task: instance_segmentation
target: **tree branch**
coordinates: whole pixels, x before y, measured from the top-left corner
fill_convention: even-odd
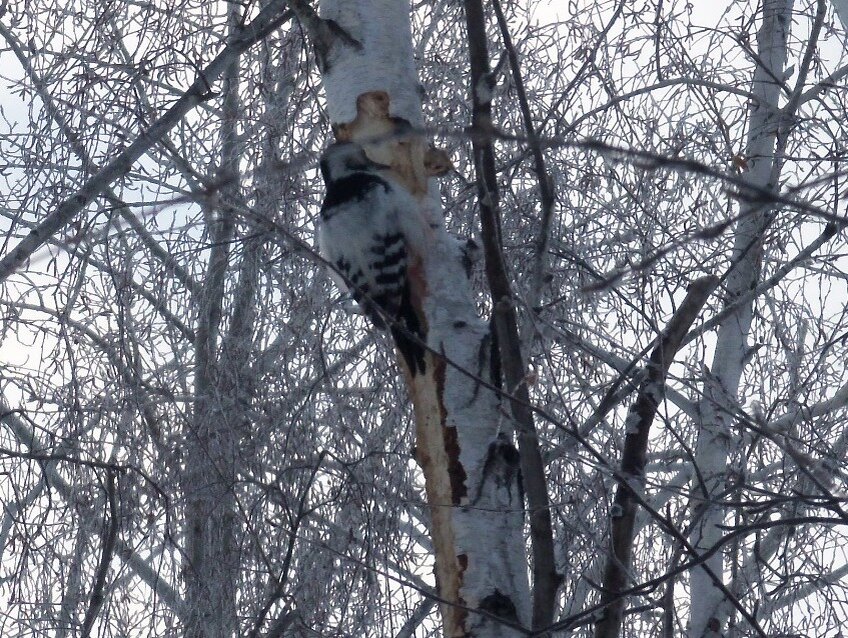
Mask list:
[[[534,171],[537,177],[541,208],[540,227],[534,253],[533,269],[529,305],[534,311],[541,301],[544,276],[547,267],[547,258],[550,230],[555,200],[553,185],[546,166],[538,135],[535,130],[516,51],[514,47],[506,20],[499,0],[493,0],[493,6],[507,53],[528,142],[534,161]]]
[[[131,545],[118,538],[115,543],[117,553],[125,564],[159,597],[178,618],[185,619],[186,615],[185,605],[178,591],[162,579],[161,574],[136,553]],[[0,398],[0,422],[6,425],[21,444],[27,446],[31,451],[45,448],[34,432],[18,415],[16,410],[13,410]],[[69,505],[77,502],[76,490],[58,473],[52,460],[41,465],[42,471],[48,483]],[[81,518],[80,523],[84,529],[91,529],[91,522]],[[162,491],[157,489],[161,496]]]
[[[492,121],[490,75],[484,11],[480,0],[464,0],[468,36],[473,101],[472,142],[479,202],[487,277],[494,305],[493,320],[507,390],[519,400],[510,399],[511,411],[517,425],[521,467],[528,507],[532,547],[533,599],[532,628],[537,629],[552,624],[561,575],[557,574],[553,541],[553,534],[545,473],[532,411],[529,407],[529,396],[519,338],[516,310],[501,248],[499,201],[494,153],[491,141]]]
[[[24,53],[19,41],[4,25],[0,23],[0,34],[7,42],[35,88],[48,114],[69,141],[72,149],[88,173],[95,173],[94,163],[76,133],[61,115],[43,80],[39,77],[29,59]],[[154,257],[162,263],[166,271],[172,273],[192,294],[197,292],[197,284],[185,270],[175,260],[150,234],[140,221],[109,186],[104,189],[105,197],[133,229]]]
[[[134,141],[86,182],[74,195],[67,199],[0,260],[0,282],[4,281],[19,268],[51,237],[72,221],[74,217],[89,205],[115,181],[128,172],[134,163],[152,147],[191,110],[200,103],[213,97],[208,86],[218,78],[231,62],[278,27],[289,14],[281,12],[286,0],[270,0],[253,21],[239,32],[204,70],[170,109],[137,137]]]
[[[619,595],[627,582],[633,543],[636,511],[636,502],[633,497],[644,490],[646,457],[650,428],[664,393],[667,373],[689,327],[718,283],[718,277],[708,276],[692,282],[686,297],[667,325],[649,360],[647,378],[642,382],[636,399],[625,422],[626,434],[617,489],[611,512],[610,552],[604,574],[601,603],[607,605],[604,618],[597,623],[594,638],[617,638],[621,627],[625,598]]]
[[[81,634],[82,638],[88,638],[96,618],[97,614],[103,603],[104,597],[103,593],[111,559],[113,555],[117,538],[119,523],[114,471],[108,470],[106,477],[106,489],[109,507],[109,524],[103,542],[101,555],[88,607],[82,625]]]
[[[726,305],[720,312],[691,331],[684,340],[684,345],[689,343],[698,337],[720,325],[727,317],[736,312],[739,307],[752,301],[776,285],[795,268],[805,262],[823,245],[835,236],[839,229],[845,227],[845,222],[839,224],[829,223],[819,237],[782,266],[769,278],[757,285],[755,289],[749,291],[734,300],[732,304]]]

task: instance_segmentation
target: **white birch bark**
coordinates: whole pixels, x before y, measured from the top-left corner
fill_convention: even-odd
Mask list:
[[[700,405],[699,437],[696,448],[696,463],[703,482],[693,484],[692,506],[693,528],[690,541],[697,551],[705,552],[716,545],[724,534],[720,527],[724,522],[726,510],[719,502],[725,489],[727,461],[734,442],[731,428],[740,380],[745,365],[748,335],[752,321],[753,299],[748,299],[724,319],[719,327],[716,348]],[[787,52],[786,47],[792,15],[792,0],[765,0],[763,12],[763,21],[757,36],[758,61],[754,74],[752,92],[758,99],[751,104],[746,154],[749,169],[744,178],[759,189],[776,187],[780,163],[775,161],[775,144],[780,123],[777,109]],[[726,305],[731,305],[756,286],[760,277],[762,252],[762,235],[768,223],[768,208],[757,201],[743,204],[741,221],[737,224],[732,257],[732,269],[727,279]],[[724,595],[715,585],[714,578],[722,578],[724,564],[722,552],[717,552],[691,573],[689,637],[696,638],[721,635],[719,608]]]
[[[517,450],[501,432],[511,432],[513,427],[502,422],[497,394],[469,376],[469,372],[488,381],[490,337],[487,324],[477,316],[471,288],[463,268],[460,244],[444,230],[435,184],[431,182],[429,194],[421,198],[421,210],[409,214],[421,216],[416,223],[425,222],[421,245],[414,247],[425,292],[419,301],[428,331],[427,346],[441,355],[425,354],[425,373],[407,377],[417,424],[416,456],[424,472],[435,552],[435,570],[446,637],[502,637],[522,635],[514,626],[530,626],[530,609],[523,532],[523,502],[520,486]],[[408,3],[385,0],[326,0],[320,5],[324,22],[318,23],[305,6],[294,7],[309,30],[321,61],[329,114],[334,124],[349,123],[357,117],[357,97],[368,91],[385,91],[390,97],[391,113],[419,126],[423,120],[413,59]],[[326,28],[332,19],[344,32]]]

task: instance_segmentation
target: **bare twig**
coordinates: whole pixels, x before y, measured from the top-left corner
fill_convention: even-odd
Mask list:
[[[673,86],[689,86],[702,87],[739,96],[759,103],[756,95],[738,87],[728,84],[694,78],[679,77],[677,78],[668,78],[653,84],[646,86],[615,96],[606,103],[587,111],[572,122],[568,124],[563,133],[563,136],[575,130],[582,122],[611,108],[620,103],[641,95]]]
[[[627,4],[626,0],[619,0],[613,13],[608,21],[598,35],[592,46],[587,49],[583,63],[563,91],[558,99],[550,108],[547,115],[538,130],[541,132],[553,115],[561,113],[561,105],[567,97],[574,95],[574,89],[583,79],[583,73],[591,66],[595,64],[595,57],[597,52],[604,43],[612,28],[621,16],[625,7]]]
[[[99,611],[104,601],[104,590],[110,563],[115,550],[119,523],[116,491],[115,486],[115,476],[113,471],[109,470],[106,474],[106,489],[109,507],[109,521],[103,541],[101,554],[89,603],[82,625],[81,634],[82,638],[88,638]]]
[[[300,527],[306,517],[310,513],[306,506],[308,497],[317,474],[326,455],[326,451],[322,450],[314,463],[311,474],[301,493],[296,514],[292,523],[289,541],[280,575],[276,580],[271,594],[257,617],[250,635],[251,638],[257,637],[266,617],[275,603],[283,596],[288,580],[288,574],[292,560],[297,537]]]
[[[786,115],[793,117],[803,98],[803,92],[807,77],[808,76],[819,41],[819,36],[826,16],[827,4],[825,0],[817,0],[816,7],[816,14],[814,18],[804,55],[800,68],[798,78],[789,100],[783,110]]]
[[[831,88],[834,88],[838,82],[848,76],[848,64],[836,70],[827,77],[801,94],[798,100],[799,105],[803,104],[818,97],[822,93]]]
[[[190,111],[200,103],[215,96],[208,89],[232,61],[273,31],[287,15],[281,12],[286,0],[270,0],[253,21],[242,29],[198,76],[192,84],[168,111],[143,132],[127,147],[93,176],[73,195],[67,199],[0,260],[0,282],[4,281],[14,272],[25,263],[27,259],[51,237],[67,225],[113,183],[128,171],[137,160],[153,146]]]
[[[839,229],[845,226],[845,221],[841,224],[828,224],[818,238],[779,268],[773,275],[759,284],[753,289],[735,299],[732,303],[727,305],[718,313],[700,325],[689,333],[684,340],[684,345],[718,326],[729,316],[737,311],[739,307],[752,301],[775,286],[781,281],[794,269],[805,262],[823,245],[835,236]]]
[[[551,224],[555,199],[553,185],[547,169],[544,157],[533,122],[516,51],[513,44],[506,19],[499,0],[493,0],[493,6],[503,40],[506,49],[529,146],[534,160],[534,171],[537,177],[541,208],[540,228],[534,251],[532,282],[529,306],[534,309],[540,304],[545,272],[547,268],[547,257]]]
[[[35,88],[48,114],[70,143],[71,147],[85,169],[90,173],[95,173],[97,167],[81,142],[78,134],[73,129],[59,111],[43,80],[37,73],[30,60],[24,52],[19,40],[0,22],[0,34],[7,42]],[[152,236],[124,201],[120,199],[111,187],[107,186],[103,191],[106,198],[122,217],[134,230],[153,256],[161,262],[166,271],[171,272],[192,294],[197,292],[197,283]]]
[[[116,543],[117,554],[136,575],[155,592],[158,597],[180,618],[185,618],[187,614],[184,602],[178,591],[162,578],[161,574],[136,552],[130,544],[117,538]],[[0,398],[0,423],[6,425],[18,441],[32,450],[40,450],[45,448],[32,429],[19,414],[19,411],[13,409]],[[65,461],[79,463],[76,459],[62,458],[52,459],[47,455],[47,461],[42,464],[42,472],[48,484],[68,503],[75,504],[78,498],[75,490],[56,469],[54,461]],[[126,467],[145,477],[168,505],[168,499],[161,489],[138,468]],[[107,465],[105,469],[123,469],[121,465]],[[89,528],[91,523],[83,519],[81,523],[84,529]],[[15,456],[24,456],[25,453],[16,453]]]

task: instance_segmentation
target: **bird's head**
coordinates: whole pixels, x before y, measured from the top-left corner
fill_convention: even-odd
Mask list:
[[[370,160],[361,146],[352,142],[344,142],[331,144],[323,153],[320,162],[320,168],[323,179],[328,184],[355,173],[368,172],[373,172],[391,167]]]

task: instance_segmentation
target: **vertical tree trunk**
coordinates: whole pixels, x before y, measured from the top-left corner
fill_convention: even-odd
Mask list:
[[[529,593],[523,531],[523,511],[518,452],[508,438],[513,426],[502,423],[497,393],[487,386],[494,377],[490,369],[491,334],[486,323],[477,316],[473,295],[464,269],[462,245],[444,230],[436,186],[432,181],[417,194],[421,210],[409,212],[424,222],[424,236],[410,272],[429,350],[425,354],[424,371],[416,373],[404,367],[416,421],[416,455],[424,474],[435,552],[435,570],[445,635],[451,638],[517,636],[530,624]],[[362,120],[362,110],[357,108],[358,97],[377,90],[388,94],[392,113],[420,127],[422,118],[417,79],[413,63],[408,3],[391,0],[325,0],[321,6],[323,21],[298,2],[293,7],[309,31],[321,65],[330,118],[335,126]],[[414,175],[424,174],[423,166],[412,166]]]
[[[218,386],[221,374],[218,350],[230,245],[235,225],[233,212],[224,207],[207,213],[211,248],[206,274],[198,302],[198,316],[195,343],[195,392],[192,421],[187,435],[182,486],[185,497],[186,601],[191,614],[185,626],[185,638],[224,638],[237,634],[236,596],[239,568],[235,542],[235,500],[233,489],[235,483],[236,435]],[[235,131],[239,113],[239,61],[235,58],[224,71],[219,183],[224,199],[237,196],[239,149]],[[241,19],[237,3],[229,5],[228,26],[231,34],[235,33]]]
[[[473,107],[472,124],[472,141],[487,277],[494,304],[492,325],[498,345],[506,387],[515,398],[509,402],[517,431],[520,451],[520,462],[529,513],[533,581],[532,598],[532,629],[540,630],[553,624],[557,593],[561,580],[556,570],[551,514],[544,465],[532,411],[519,335],[516,307],[503,257],[501,232],[501,220],[494,149],[489,132],[493,129],[491,91],[486,86],[491,82],[484,9],[481,0],[465,0],[464,4],[468,37]],[[543,216],[550,213],[553,199],[547,188],[542,188]],[[539,157],[536,167],[541,183],[547,182]],[[545,248],[541,245],[537,254],[539,268],[543,268]],[[531,145],[535,137],[530,134]]]
[[[726,317],[719,327],[716,348],[700,406],[699,436],[696,448],[696,460],[700,479],[693,487],[692,508],[693,526],[691,541],[696,550],[704,553],[716,545],[722,536],[721,526],[724,522],[725,508],[718,502],[725,488],[727,462],[733,441],[731,425],[748,346],[747,339],[752,320],[753,300],[747,300]],[[749,168],[744,179],[758,187],[772,189],[778,184],[780,162],[775,159],[775,145],[780,124],[779,98],[787,52],[787,42],[792,16],[792,0],[765,0],[762,24],[757,37],[757,64],[754,74],[752,92],[759,98],[752,104],[745,157]],[[770,209],[759,202],[744,203],[736,230],[731,269],[726,284],[726,306],[730,305],[756,286],[760,277],[763,235],[771,219]],[[689,631],[690,638],[721,635],[718,609],[723,597],[706,570],[721,578],[724,565],[722,552],[717,552],[705,561],[703,569],[694,569],[691,576],[691,613]]]

